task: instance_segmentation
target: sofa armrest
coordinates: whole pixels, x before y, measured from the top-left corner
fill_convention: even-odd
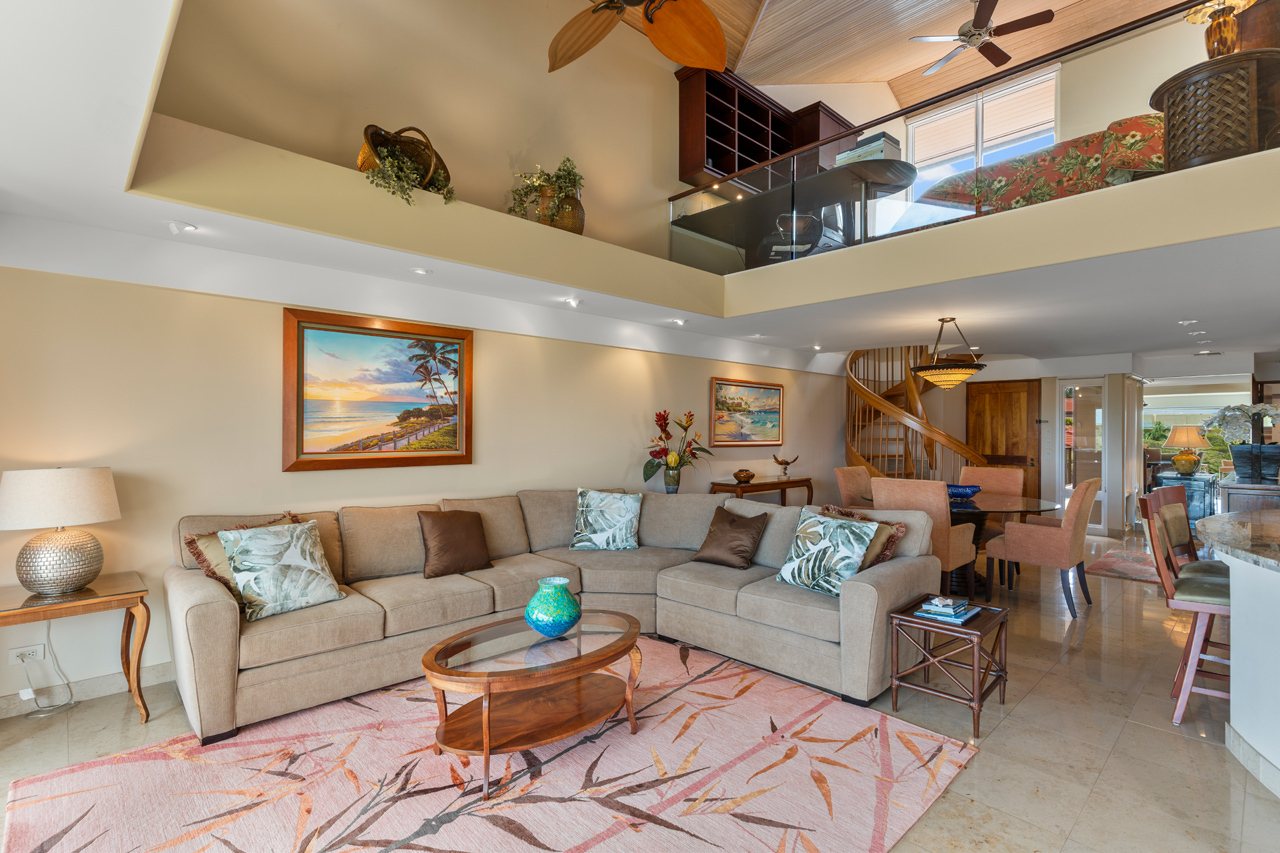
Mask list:
[[[205,576],[200,571],[174,566],[166,570],[163,581],[175,682],[196,735],[204,740],[235,731],[235,696],[237,680],[240,613],[236,601],[222,584]]]
[[[936,593],[941,563],[937,556],[896,558],[858,573],[841,585],[840,600],[842,687],[844,695],[863,702],[872,700],[890,685],[890,650],[889,613],[909,604],[922,596]],[[910,656],[909,651],[903,653],[905,662]]]

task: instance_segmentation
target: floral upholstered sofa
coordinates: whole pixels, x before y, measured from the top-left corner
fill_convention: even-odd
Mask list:
[[[981,215],[1019,208],[1072,195],[1079,195],[1164,170],[1164,122],[1162,114],[1148,114],[1113,122],[1106,130],[1063,142],[1047,148],[952,176],[936,183],[916,201],[923,203],[968,208]]]

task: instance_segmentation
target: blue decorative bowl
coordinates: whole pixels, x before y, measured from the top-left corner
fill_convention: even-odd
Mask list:
[[[976,485],[959,485],[947,484],[947,490],[949,498],[970,499],[981,491],[981,487]]]
[[[539,580],[539,589],[530,601],[525,612],[525,621],[529,626],[542,635],[550,638],[559,637],[573,628],[581,619],[581,607],[577,599],[568,589],[569,579],[564,577],[547,577]]]

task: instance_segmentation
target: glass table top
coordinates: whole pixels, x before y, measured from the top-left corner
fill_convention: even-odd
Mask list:
[[[36,594],[18,585],[0,587],[0,614],[9,612],[87,603],[95,600],[148,592],[147,586],[138,573],[133,571],[99,575],[87,588],[71,593],[49,596]]]
[[[530,628],[521,617],[472,630],[442,645],[433,656],[435,666],[444,672],[481,677],[488,675],[517,675],[525,671],[550,668],[571,663],[604,651],[613,644],[633,639],[632,633],[638,635],[638,623],[619,613],[584,610],[577,626],[561,637],[547,638]]]
[[[957,499],[951,501],[951,512],[973,512],[997,514],[1003,513],[1007,514],[1052,512],[1061,509],[1061,505],[1055,502],[1012,495],[979,492],[971,498],[963,500]]]

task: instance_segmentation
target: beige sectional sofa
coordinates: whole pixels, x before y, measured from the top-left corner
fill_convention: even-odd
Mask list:
[[[303,521],[316,520],[327,559],[345,599],[248,623],[224,586],[204,576],[183,544],[184,535],[268,522],[275,516],[186,516],[173,531],[176,563],[163,577],[175,679],[193,729],[205,744],[235,735],[239,726],[419,677],[423,652],[438,641],[471,627],[520,615],[542,577],[567,576],[585,608],[625,611],[639,620],[642,631],[693,644],[806,682],[865,704],[889,685],[888,612],[935,590],[940,564],[930,553],[931,520],[922,512],[865,512],[880,520],[902,521],[908,529],[892,560],[857,574],[843,585],[839,599],[775,581],[799,523],[800,510],[713,495],[644,494],[636,551],[571,551],[576,505],[576,490],[554,490],[477,500],[443,500],[437,505],[367,508],[299,514]],[[445,577],[423,578],[424,553],[418,511],[467,510],[480,513],[494,568]],[[693,561],[719,505],[740,515],[771,515],[751,569],[741,570]]]

